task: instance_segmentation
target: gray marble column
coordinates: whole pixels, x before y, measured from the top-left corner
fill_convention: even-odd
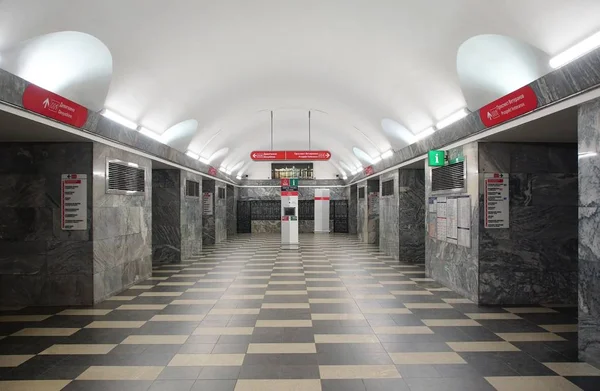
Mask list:
[[[600,363],[600,209],[600,98],[580,105],[578,120],[579,182],[579,287],[579,356],[581,360],[588,361],[596,364]]]

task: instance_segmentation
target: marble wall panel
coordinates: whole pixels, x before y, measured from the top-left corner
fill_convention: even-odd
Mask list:
[[[358,221],[357,223],[358,205],[358,199],[357,186],[353,185],[347,188],[346,187],[349,201],[348,215],[349,231],[350,234],[357,234],[357,229]]]
[[[600,233],[598,229],[600,222],[600,99],[584,103],[579,107],[578,120],[578,150],[580,154],[589,153],[584,157],[580,158],[578,163],[579,197],[579,206],[578,283],[579,328],[578,332],[580,360],[588,361],[600,365]]]
[[[425,217],[426,209],[425,186],[425,172],[421,169],[413,169],[411,170],[400,170],[398,177],[398,189],[399,221],[398,226],[399,238],[398,242],[399,246],[399,259],[404,262],[415,263],[424,263],[425,259]]]
[[[93,196],[94,278],[94,301],[99,302],[110,296],[120,292],[137,283],[148,278],[151,274],[152,258],[152,162],[147,158],[99,143],[93,143],[93,163],[94,181]],[[106,159],[116,159],[137,164],[145,170],[146,183],[144,195],[126,195],[106,193]]]
[[[379,208],[380,208],[379,215],[380,215],[379,222],[380,225],[379,230],[380,234],[379,241],[379,249],[387,255],[393,256],[397,261],[399,258],[399,198],[398,184],[399,170],[394,170],[380,176],[380,187],[378,190],[380,195]],[[389,181],[393,181],[394,185],[394,190],[392,195],[382,196],[382,184]]]
[[[93,303],[93,289],[92,282],[93,254],[91,238],[92,208],[92,143],[0,143],[0,305],[7,306],[21,305],[25,306],[46,305],[88,305]],[[88,175],[88,229],[80,231],[62,231],[60,224],[61,174],[76,173]],[[68,293],[60,282],[69,282]]]
[[[251,222],[251,231],[253,234],[260,233],[258,234],[267,233],[281,233],[281,222],[277,220],[256,220]]]
[[[180,193],[181,199],[181,256],[182,260],[186,260],[201,253],[202,247],[202,197],[203,185],[201,176],[181,169],[181,189]],[[199,183],[200,197],[187,197],[185,189],[187,179]]]
[[[176,169],[152,169],[152,237],[153,263],[159,264],[168,263],[176,263],[181,262],[181,215],[180,211],[181,205],[181,177],[180,170]]]
[[[380,187],[379,179],[372,179],[367,181],[367,220],[367,243],[372,244],[379,244],[379,230],[380,226],[379,222],[380,218]]]
[[[227,196],[226,200],[227,208],[227,231],[228,237],[231,237],[237,233],[237,219],[236,196],[238,191],[237,188],[231,185],[227,185]]]
[[[203,215],[202,220],[202,241],[204,245],[215,245],[215,228],[216,226],[215,209],[217,195],[215,191],[216,187],[215,186],[216,182],[214,179],[210,179],[204,178],[202,184],[202,188],[203,192],[212,193],[213,195],[213,206],[211,212],[212,214],[207,215]]]
[[[577,160],[576,144],[549,144],[479,143],[480,180],[480,208],[484,207],[484,176],[486,172],[500,172],[509,173],[510,185],[510,227],[506,229],[485,229],[483,214],[480,219],[479,262],[479,300],[481,304],[504,305],[551,303],[570,304],[575,303],[577,296],[577,177],[574,164]]]
[[[223,241],[227,240],[227,232],[228,234],[227,225],[227,186],[221,182],[216,182],[215,211],[215,242],[220,243]],[[218,198],[218,189],[220,188],[225,190],[225,198]]]
[[[471,248],[460,246],[435,239],[427,235],[425,239],[425,263],[427,275],[473,301],[477,303],[479,299],[479,212],[478,143],[471,143],[448,152],[462,154],[465,158],[465,163],[467,168],[466,189],[465,195],[471,196]],[[425,195],[427,199],[432,196],[431,181],[431,168],[425,167]]]
[[[367,244],[368,236],[368,231],[367,226],[368,222],[367,193],[367,181],[362,182],[357,184],[357,189],[359,196],[361,193],[365,196],[362,198],[358,198],[357,207],[357,233],[359,241]]]

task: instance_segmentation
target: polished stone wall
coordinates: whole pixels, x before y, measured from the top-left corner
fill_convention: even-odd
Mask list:
[[[152,163],[149,159],[112,147],[97,143],[93,143],[93,171],[94,175],[93,198],[93,237],[94,267],[93,271],[94,291],[94,301],[98,302],[110,296],[120,292],[137,283],[146,279],[151,275],[152,259]],[[146,182],[144,195],[126,195],[106,193],[106,185],[105,176],[107,159],[116,159],[137,164],[145,169]]]
[[[154,169],[152,172],[152,237],[153,263],[157,264],[181,262],[181,215],[180,211],[181,207],[181,171],[177,169]]]
[[[372,244],[379,244],[379,238],[380,202],[379,179],[367,180],[367,214],[368,218],[367,223],[367,243]]]
[[[400,261],[412,263],[423,263],[425,260],[425,215],[426,211],[425,184],[425,173],[423,169],[407,169],[398,171],[398,203],[399,207],[398,228],[399,236],[398,241],[399,247],[398,258]]]
[[[600,98],[580,105],[578,119],[578,148],[579,154],[585,154],[579,160],[578,168],[579,194],[579,243],[578,247],[579,287],[578,291],[579,317],[579,359],[593,363],[600,364],[600,234],[598,229],[600,222]]]
[[[452,155],[464,155],[467,170],[466,185],[466,193],[462,194],[471,196],[471,248],[460,246],[432,238],[427,234],[425,241],[425,263],[427,275],[473,301],[477,303],[479,299],[479,205],[477,201],[479,197],[478,154],[478,143],[471,143],[447,152]],[[431,181],[431,168],[425,167],[425,195],[427,199],[432,196]]]
[[[280,200],[280,180],[245,180],[241,182],[243,187],[238,188],[239,194],[239,200]],[[310,200],[314,199],[314,190],[317,188],[328,188],[330,191],[330,196],[332,200],[341,200],[348,199],[348,194],[346,188],[343,184],[343,181],[335,180],[299,180],[299,200]]]
[[[201,253],[202,247],[202,193],[203,185],[201,176],[181,169],[180,173],[181,177],[180,192],[181,206],[180,210],[181,254],[181,259],[186,260]],[[188,197],[185,190],[186,180],[194,181],[199,183],[200,197]]]
[[[386,254],[392,256],[397,260],[399,259],[399,203],[398,184],[399,170],[395,170],[380,175],[380,186],[378,190],[380,195],[379,206],[380,210],[379,229],[380,233],[379,242],[379,249]],[[394,182],[394,191],[392,195],[382,196],[382,184],[391,180]]]
[[[232,237],[233,235],[237,234],[237,212],[236,203],[238,196],[238,188],[231,185],[227,185],[227,231],[228,237]]]
[[[358,194],[362,191],[359,189],[363,188],[364,198],[358,198],[357,205],[357,233],[359,241],[366,243],[368,240],[368,229],[367,222],[368,224],[367,200],[368,196],[367,189],[367,183],[368,182],[364,181],[357,184]]]
[[[518,305],[548,303],[575,304],[577,300],[577,245],[578,241],[577,144],[501,143],[479,143],[480,210],[484,211],[484,174],[489,173],[509,173],[510,195],[509,229],[486,229],[484,225],[485,215],[481,212],[479,246],[479,304],[500,305]]]
[[[349,201],[348,215],[349,233],[356,235],[357,233],[358,196],[357,191],[357,185],[353,185],[347,188],[346,187]]]
[[[212,214],[208,215],[204,214],[202,218],[202,243],[205,245],[215,245],[215,228],[216,226],[215,209],[217,195],[215,189],[216,182],[214,179],[210,179],[204,178],[202,184],[202,192],[213,193],[213,199]]]
[[[0,143],[0,306],[36,306],[89,305],[93,303],[93,286],[92,199],[92,143]],[[88,174],[88,229],[83,231],[62,231],[60,221],[61,189],[61,175],[70,173]]]
[[[215,187],[215,243],[219,243],[227,239],[227,219],[228,221],[227,212],[227,186],[221,182],[216,182]],[[218,198],[219,188],[224,189],[225,191],[225,198]]]

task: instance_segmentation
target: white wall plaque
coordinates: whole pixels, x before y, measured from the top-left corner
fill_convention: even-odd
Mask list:
[[[494,229],[509,228],[509,175],[506,173],[492,173],[484,175],[484,186],[485,228],[490,229]]]
[[[61,229],[66,231],[77,230],[87,230],[87,174],[61,174]]]

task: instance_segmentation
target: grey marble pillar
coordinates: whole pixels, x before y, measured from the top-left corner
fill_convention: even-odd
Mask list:
[[[600,216],[600,98],[580,106],[578,119],[579,183],[579,288],[579,356],[581,360],[588,361],[596,364],[600,363]]]

